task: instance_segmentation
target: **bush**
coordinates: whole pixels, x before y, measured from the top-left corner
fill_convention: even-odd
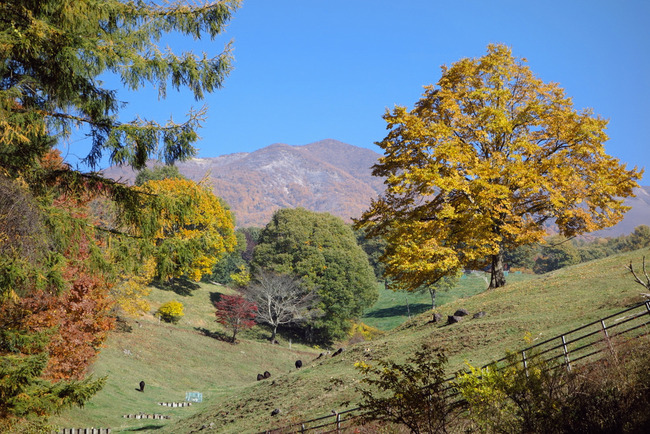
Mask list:
[[[650,432],[650,374],[648,370],[650,363],[650,354],[647,337],[642,339],[636,338],[616,349],[603,358],[582,366],[574,367],[570,374],[561,366],[553,365],[531,354],[526,368],[512,355],[508,357],[508,367],[497,370],[494,366],[480,369],[470,367],[471,372],[457,375],[456,386],[469,407],[467,415],[475,430],[483,432],[520,433],[635,433]]]
[[[429,345],[425,344],[403,364],[380,360],[374,366],[362,361],[355,363],[355,367],[365,376],[360,383],[371,385],[371,389],[359,388],[363,399],[360,408],[366,413],[363,417],[367,421],[385,421],[405,425],[414,433],[447,433],[451,423],[457,414],[458,404],[449,399],[449,389],[445,381],[444,370],[447,360],[443,352]]]
[[[184,314],[183,309],[183,303],[173,300],[165,303],[160,306],[156,314],[159,318],[166,322],[176,324]]]
[[[565,370],[531,354],[526,369],[518,358],[519,353],[508,355],[505,366],[499,369],[494,365],[479,369],[468,364],[470,372],[458,374],[455,384],[462,397],[469,406],[468,419],[480,431],[510,433],[522,432],[531,433],[553,432],[552,421],[557,420],[566,389],[564,385],[566,378]]]
[[[383,335],[384,332],[374,327],[368,325],[361,322],[358,323],[354,322],[348,333],[349,338],[348,343],[352,344],[372,340]]]

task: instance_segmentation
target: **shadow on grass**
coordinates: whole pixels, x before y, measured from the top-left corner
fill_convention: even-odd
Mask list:
[[[374,311],[368,312],[363,317],[382,318],[402,316],[409,316],[409,309],[411,315],[417,315],[431,309],[431,305],[423,303],[419,303],[415,304],[410,304],[408,309],[406,305],[395,306]]]
[[[195,327],[194,329],[205,336],[221,341],[231,343],[231,336],[227,335],[224,333],[218,331],[214,331],[214,332],[202,327]]]
[[[155,281],[151,284],[158,289],[166,291],[171,291],[179,295],[184,296],[192,296],[194,290],[200,288],[200,285],[194,282],[181,278],[174,278],[166,282],[159,281]]]
[[[210,300],[213,305],[220,301],[221,297],[222,294],[218,292],[210,292],[209,295]]]
[[[156,430],[161,429],[165,427],[165,425],[148,425],[137,428],[133,428],[125,430],[125,432],[135,432],[144,431],[144,432],[152,430]]]

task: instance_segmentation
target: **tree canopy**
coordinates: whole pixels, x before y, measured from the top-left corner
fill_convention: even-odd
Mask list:
[[[142,185],[141,189],[148,193],[155,194],[162,202],[159,210],[156,210],[160,224],[154,239],[155,246],[153,252],[157,264],[156,277],[162,280],[183,276],[196,281],[200,280],[202,276],[211,273],[214,266],[227,252],[232,252],[237,242],[234,230],[234,218],[228,207],[220,198],[216,197],[206,185],[182,178],[168,178],[160,180],[151,180]]]
[[[385,154],[373,168],[373,175],[385,178],[386,189],[383,196],[375,200],[357,223],[357,227],[367,227],[369,236],[380,235],[387,239],[386,274],[407,291],[431,284],[459,269],[491,267],[492,273],[490,287],[504,286],[503,251],[542,240],[546,232],[546,224],[555,224],[561,234],[568,237],[608,227],[621,220],[626,209],[622,199],[632,195],[642,171],[628,168],[604,151],[606,121],[588,109],[578,111],[557,83],[545,83],[531,72],[524,59],[515,58],[505,45],[489,45],[486,55],[476,59],[465,58],[442,70],[442,75],[436,86],[426,86],[424,94],[411,111],[400,105],[384,115],[390,133],[379,144]]]
[[[306,291],[299,279],[289,275],[270,272],[262,269],[255,275],[253,280],[244,290],[245,297],[258,306],[257,322],[268,324],[272,330],[270,341],[274,342],[278,327],[282,325],[295,324],[306,321],[320,313],[317,309],[313,309],[314,305],[319,301],[315,291]]]
[[[309,323],[325,340],[343,337],[351,325],[349,321],[361,316],[364,309],[371,306],[378,297],[378,290],[373,271],[364,252],[358,245],[352,229],[339,218],[326,213],[319,213],[298,208],[278,210],[262,232],[258,244],[255,249],[252,264],[254,271],[266,269],[281,273],[293,275],[301,279],[307,289],[316,291],[320,299],[319,307],[323,309],[325,315]]]
[[[151,169],[145,168],[139,171],[134,182],[136,186],[141,186],[149,181],[156,180],[161,180],[171,178],[177,178],[188,179],[180,173],[178,167],[174,165],[165,165],[163,166],[155,166]]]
[[[55,149],[77,129],[87,136],[89,149],[83,161],[94,170],[105,156],[108,162],[141,169],[152,156],[169,163],[195,155],[196,130],[205,117],[205,108],[190,112],[182,123],[141,118],[125,121],[118,116],[123,103],[114,89],[107,88],[102,80],[108,75],[116,76],[127,89],[136,90],[150,84],[165,98],[168,87],[177,90],[188,89],[198,101],[221,86],[231,67],[230,43],[214,55],[195,56],[192,52],[178,53],[157,47],[167,32],[192,38],[219,36],[239,4],[239,0],[199,2],[187,6],[184,1],[158,3],[123,0],[9,0],[0,2],[0,204],[8,204],[10,212],[0,214],[0,365],[2,369],[0,431],[20,423],[31,423],[72,404],[81,404],[101,387],[102,381],[74,382],[74,378],[82,378],[111,326],[111,287],[126,276],[137,274],[153,255],[152,245],[164,223],[160,211],[165,202],[161,196],[114,182],[97,173],[82,173],[66,164]]]

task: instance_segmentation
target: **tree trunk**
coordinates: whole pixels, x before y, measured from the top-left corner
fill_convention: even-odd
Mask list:
[[[500,250],[497,254],[492,256],[491,277],[490,285],[488,289],[496,288],[504,286],[506,283],[504,272],[504,256],[503,251]]]
[[[432,308],[432,310],[436,308],[436,292],[435,288],[429,287],[429,291],[431,296]]]
[[[274,325],[272,330],[272,334],[270,340],[270,341],[272,344],[275,340],[277,332],[277,325]]]

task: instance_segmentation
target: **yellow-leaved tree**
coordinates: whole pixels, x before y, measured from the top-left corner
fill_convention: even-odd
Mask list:
[[[373,175],[385,177],[386,191],[355,224],[369,229],[369,236],[382,235],[388,243],[385,255],[386,273],[399,289],[412,290],[436,283],[439,279],[460,269],[491,266],[490,288],[505,285],[503,257],[506,250],[521,245],[542,241],[549,223],[554,223],[562,235],[571,236],[608,227],[620,221],[628,208],[623,205],[623,199],[632,195],[642,171],[629,169],[604,151],[606,121],[589,110],[575,110],[571,100],[556,83],[544,83],[531,72],[524,59],[514,58],[509,47],[497,44],[488,46],[487,54],[476,59],[465,58],[442,70],[442,76],[436,86],[428,86],[412,111],[399,105],[384,115],[390,133],[379,144],[385,154],[373,168]]]
[[[152,253],[156,260],[156,277],[163,281],[178,277],[184,277],[197,281],[204,275],[212,272],[213,267],[224,254],[233,250],[237,243],[234,228],[234,218],[226,203],[214,195],[204,180],[199,183],[186,179],[176,178],[169,178],[160,180],[151,180],[138,187],[144,192],[155,195],[160,214]]]

